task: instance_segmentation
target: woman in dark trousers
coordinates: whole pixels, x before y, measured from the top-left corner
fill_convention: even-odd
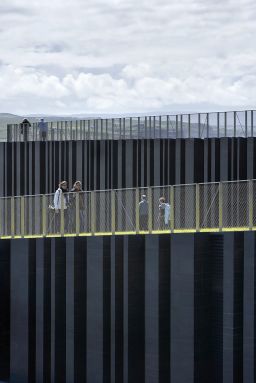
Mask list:
[[[70,205],[71,223],[71,227],[72,233],[75,233],[76,229],[76,193],[79,193],[79,208],[80,228],[79,232],[84,232],[85,230],[84,225],[85,227],[85,222],[84,216],[85,212],[84,193],[83,193],[81,181],[76,181],[73,186],[73,187],[70,192],[72,193],[70,196]]]

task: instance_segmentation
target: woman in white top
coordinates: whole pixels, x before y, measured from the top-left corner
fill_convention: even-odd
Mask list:
[[[68,186],[67,181],[62,181],[59,183],[59,187],[56,191],[54,197],[54,205],[56,216],[55,215],[56,219],[55,221],[56,225],[56,232],[59,233],[60,231],[60,215],[59,213],[62,207],[62,202],[63,200],[64,218],[64,230],[66,234],[68,231],[69,222],[68,213]]]

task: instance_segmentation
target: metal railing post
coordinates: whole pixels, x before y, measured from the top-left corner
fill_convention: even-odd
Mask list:
[[[219,230],[221,233],[223,226],[223,183],[221,182],[219,182]]]
[[[175,223],[174,218],[174,187],[175,186],[171,185],[170,190],[170,225],[171,233],[175,232],[174,231],[174,221]]]
[[[45,237],[47,233],[46,216],[46,195],[43,195],[42,198],[42,233],[44,237]],[[55,212],[54,213],[55,215]]]
[[[152,233],[153,221],[153,200],[152,189],[150,186],[148,189],[148,230],[150,234]]]
[[[95,195],[95,191],[91,191],[91,234],[94,235],[95,235],[96,229],[96,206]]]
[[[232,112],[234,113],[234,117],[233,115],[234,119],[234,137],[236,137],[236,112]]]
[[[253,206],[253,181],[251,180],[247,181],[249,182],[249,196],[248,194],[249,200],[249,229],[252,230],[253,228],[253,209],[254,211]]]
[[[199,184],[196,184],[196,231],[199,232],[200,230],[200,201],[199,188]]]
[[[76,214],[76,235],[78,236],[80,233],[80,210],[79,206],[80,194],[79,192],[76,192],[75,204]]]
[[[139,190],[140,189],[136,188],[135,197],[135,201],[136,207],[135,205],[136,217],[136,223],[135,227],[136,229],[136,233],[139,233],[140,228],[139,221]]]
[[[227,112],[224,112],[224,137],[227,137]]]
[[[219,139],[220,135],[220,115],[218,111],[217,116],[217,136]]]
[[[25,198],[26,197],[22,196],[20,198],[20,205],[21,203],[20,207],[21,211],[20,212],[20,217],[21,233],[21,237],[24,238],[25,234]]]
[[[14,197],[11,197],[11,237],[13,238],[15,235],[15,204]]]
[[[60,218],[60,232],[61,236],[64,236],[65,229],[64,214],[64,196],[62,192],[61,194],[61,201]]]

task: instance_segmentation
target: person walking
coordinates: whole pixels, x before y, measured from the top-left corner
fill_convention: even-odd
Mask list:
[[[158,216],[159,230],[165,230],[168,228],[170,219],[170,206],[166,201],[164,197],[160,197],[159,202],[159,214]]]
[[[148,203],[146,195],[142,195],[141,200],[139,203],[139,216],[140,230],[145,231],[149,230],[148,229]]]

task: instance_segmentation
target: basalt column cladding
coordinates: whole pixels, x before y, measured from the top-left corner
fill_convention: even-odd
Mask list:
[[[102,141],[38,142],[20,143],[0,143],[0,196],[48,193],[54,192],[60,180],[67,179],[70,188],[75,180],[82,180],[84,190],[120,188],[134,187],[138,186],[179,184],[199,182],[205,182],[256,178],[256,139],[252,138],[214,138],[210,139],[174,139]]]
[[[253,231],[244,233],[151,235],[104,237],[8,240],[0,242],[0,301],[0,381],[15,383],[49,382],[60,383],[207,383],[255,383],[255,339],[256,235]]]

